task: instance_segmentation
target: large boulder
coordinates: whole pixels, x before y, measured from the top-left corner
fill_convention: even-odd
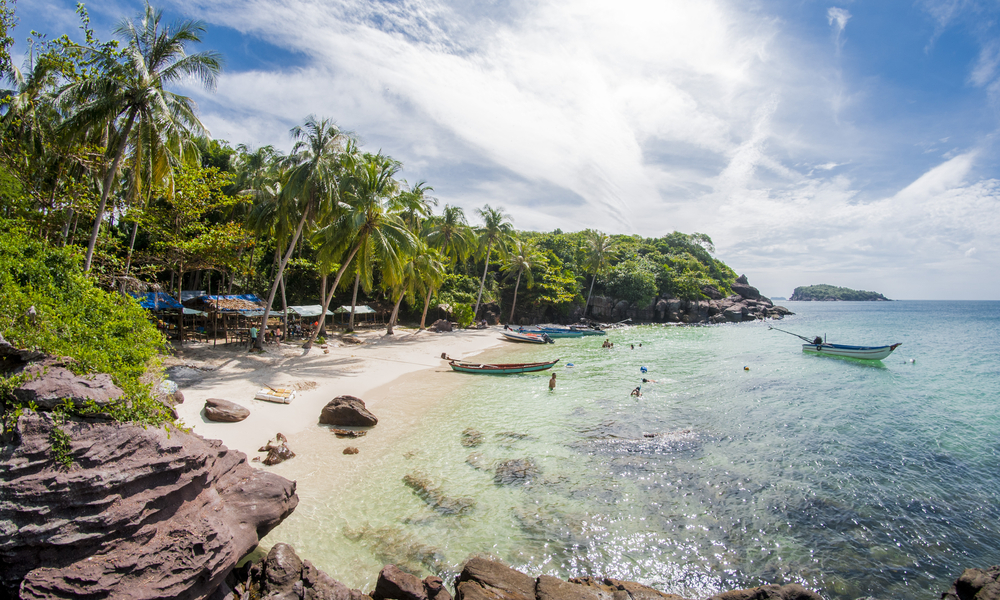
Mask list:
[[[476,557],[466,563],[456,581],[456,600],[478,600],[482,599],[505,600],[535,600],[535,578],[513,569],[499,562]]]
[[[105,406],[120,398],[125,393],[113,381],[110,375],[103,373],[80,375],[75,374],[67,367],[69,363],[60,359],[50,357],[41,361],[32,363],[17,371],[28,380],[13,390],[14,397],[25,404],[33,403],[42,410],[51,410],[68,399],[77,409],[82,409],[92,402],[98,406]]]
[[[439,319],[432,324],[431,328],[438,332],[451,332],[453,329],[452,323],[445,319]]]
[[[379,574],[375,589],[370,596],[375,600],[429,600],[423,582],[419,578],[400,569],[394,565],[386,565]]]
[[[264,560],[256,564],[248,563],[236,571],[231,579],[231,596],[224,587],[214,596],[232,599],[247,598],[263,598],[270,600],[372,600],[358,589],[351,589],[314,566],[310,561],[301,559],[290,545],[279,543],[272,547]]]
[[[0,506],[0,596],[27,598],[204,598],[217,589],[236,564],[294,509],[298,502],[294,481],[250,467],[244,454],[183,430],[70,419],[58,426],[68,437],[67,455],[73,462],[68,469],[54,459],[51,439],[56,425],[52,415],[28,411],[17,420],[17,440],[0,447],[0,476],[3,480],[4,500]]]
[[[222,399],[214,398],[208,398],[206,402],[204,410],[206,418],[211,421],[220,422],[238,422],[244,420],[250,415],[250,410],[234,402]]]
[[[984,570],[975,568],[965,570],[948,591],[941,596],[942,600],[1000,600],[1000,566],[994,566]]]
[[[366,407],[362,400],[353,396],[345,395],[334,398],[323,408],[318,423],[337,426],[364,427],[370,427],[376,425],[378,420]]]
[[[729,591],[713,596],[708,600],[823,600],[822,596],[797,584],[788,584],[783,586],[775,585],[768,585],[747,589]]]
[[[741,275],[731,286],[733,292],[743,298],[756,300],[761,299],[761,295],[758,289],[749,285],[746,275]]]

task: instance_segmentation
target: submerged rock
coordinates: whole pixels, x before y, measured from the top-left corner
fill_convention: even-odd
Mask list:
[[[525,458],[523,459],[513,459],[500,462],[495,468],[494,480],[497,485],[508,485],[522,483],[526,483],[539,472],[537,467],[531,458]]]
[[[469,497],[453,497],[449,496],[425,474],[420,472],[415,472],[404,476],[404,483],[415,491],[419,497],[434,509],[444,514],[461,514],[468,511],[476,506],[476,500]]]
[[[347,447],[343,450],[343,454],[348,455],[354,455],[359,453],[359,449],[356,447]]]
[[[232,578],[231,596],[217,593],[216,597],[223,596],[230,598],[266,598],[270,600],[299,600],[303,598],[313,600],[372,600],[360,590],[349,588],[314,566],[310,561],[301,559],[290,545],[278,542],[269,552],[265,559],[257,564],[249,563],[237,570]]]
[[[279,432],[274,439],[270,440],[267,444],[259,449],[259,452],[267,452],[267,456],[263,460],[264,464],[270,466],[274,465],[295,457],[295,453],[291,450],[287,444],[287,438]]]
[[[365,431],[361,431],[347,430],[334,428],[330,430],[338,437],[343,438],[356,438],[365,436],[367,432]]]
[[[378,420],[365,406],[364,402],[359,398],[344,394],[333,399],[323,408],[318,423],[344,427],[371,427],[377,424]]]
[[[72,466],[67,470],[53,460],[50,438],[55,424],[51,415],[27,412],[16,422],[20,442],[0,448],[0,471],[3,475],[4,502],[0,504],[0,575],[1,595],[25,598],[204,598],[217,588],[236,563],[291,512],[298,503],[294,481],[250,467],[243,453],[229,450],[219,440],[209,440],[181,430],[147,427],[111,422],[68,421],[58,427],[68,435]]]
[[[461,444],[465,447],[477,447],[483,443],[484,439],[483,433],[473,428],[466,428],[461,435]]]

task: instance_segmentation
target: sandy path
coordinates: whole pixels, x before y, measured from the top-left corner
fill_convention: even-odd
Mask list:
[[[447,365],[440,357],[443,352],[454,358],[467,357],[504,343],[494,328],[483,330],[466,330],[444,333],[397,329],[395,336],[385,336],[382,330],[359,334],[365,344],[357,345],[331,341],[328,355],[317,347],[307,352],[295,345],[271,346],[265,355],[248,354],[244,348],[191,344],[165,361],[185,397],[185,402],[176,407],[180,420],[203,437],[222,440],[229,448],[241,450],[251,457],[258,456],[257,449],[279,431],[287,436],[293,449],[298,436],[331,435],[316,426],[323,406],[334,397],[347,394],[362,398],[369,409],[381,419],[400,416],[414,401],[413,394],[391,384],[403,375],[429,369],[440,371]],[[206,399],[215,397],[233,401],[250,409],[251,415],[240,423],[215,423],[205,419],[202,412]],[[255,393],[265,385],[282,388],[298,387],[297,397],[289,405],[254,400]],[[420,396],[432,394],[433,388],[420,387]]]

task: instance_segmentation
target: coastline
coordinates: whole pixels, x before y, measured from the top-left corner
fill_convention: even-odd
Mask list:
[[[221,440],[227,447],[244,452],[250,459],[258,455],[257,450],[279,432],[285,434],[294,452],[297,437],[313,429],[326,436],[332,436],[328,429],[317,424],[322,407],[336,396],[349,395],[360,397],[381,422],[365,436],[351,441],[371,446],[409,412],[399,405],[402,400],[413,401],[404,394],[394,395],[401,384],[394,383],[405,375],[427,370],[451,371],[440,358],[442,352],[456,358],[467,358],[503,344],[495,328],[440,333],[397,328],[393,337],[385,336],[382,329],[359,334],[364,343],[357,345],[331,340],[328,355],[316,345],[309,352],[290,344],[273,347],[264,355],[254,355],[235,347],[223,349],[202,344],[185,347],[165,363],[186,400],[175,408],[182,423],[204,438]],[[221,398],[241,404],[250,410],[250,417],[238,423],[217,423],[204,418],[203,409],[207,398]],[[266,386],[297,389],[295,399],[289,405],[254,400],[254,393]]]

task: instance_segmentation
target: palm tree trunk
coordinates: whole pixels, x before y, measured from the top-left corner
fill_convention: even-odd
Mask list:
[[[512,304],[510,316],[508,320],[508,324],[513,323],[514,310],[515,312],[517,294],[521,275],[521,270],[519,270],[516,282]]]
[[[283,273],[281,283],[281,291],[283,311],[283,321],[282,330],[283,334],[287,333],[288,325],[288,307],[286,297],[286,293],[285,278]]]
[[[254,348],[258,350],[263,350],[262,344],[267,322],[270,315],[270,310],[286,265],[295,249],[295,245],[302,231],[308,215],[308,208],[303,212],[292,239],[289,243],[287,250],[279,264],[278,271],[270,289],[269,295],[264,308],[261,331],[257,337]]]
[[[395,304],[394,309],[390,318],[388,325],[386,335],[393,335],[393,327],[396,321],[399,309],[404,296],[404,291],[401,291],[397,300]]]
[[[357,243],[338,271],[330,288],[329,294],[325,294],[325,275],[323,281],[324,287],[322,291],[324,295],[320,323],[325,325],[325,319],[329,305],[332,300],[338,285],[343,275],[360,248],[361,243]],[[309,340],[303,345],[304,349],[310,349],[318,334],[319,327],[313,333]]]
[[[592,279],[592,283],[590,287],[590,291],[588,293],[587,301],[585,305],[584,318],[586,318],[587,314],[587,310],[589,306],[594,285],[596,278],[596,271]]]
[[[62,241],[61,245],[65,247],[69,238],[69,234],[71,226],[73,221],[74,215],[74,210],[72,206],[67,208],[68,212],[62,233]]]
[[[321,314],[321,318],[317,321],[317,326],[304,346],[306,349],[311,348],[313,340],[319,335],[327,336],[326,335],[325,327],[326,307],[324,303],[326,298],[326,289],[327,275],[325,272],[321,277],[320,286],[321,300],[321,304],[323,304],[323,310]]]
[[[129,114],[125,127],[122,132],[112,165],[103,181],[102,193],[85,259],[84,271],[89,272],[96,243],[98,237],[111,187],[121,163],[128,136],[135,120],[136,114],[134,108]]]
[[[184,315],[183,306],[179,311],[178,338],[178,344],[182,345],[184,341],[184,326],[183,319]],[[177,296],[177,302],[182,303],[183,278],[184,268],[183,262],[179,262],[179,271],[180,275],[179,278],[180,284],[178,285]]]
[[[481,280],[479,292],[477,298],[476,306],[474,310],[474,322],[478,315],[478,311],[480,304],[485,283],[485,280],[489,265],[490,256],[491,248],[491,243],[489,243],[487,248],[486,257],[486,262]]]
[[[138,219],[134,224],[132,232],[130,237],[130,241],[125,270],[126,276],[130,272],[130,268],[138,226],[139,224]]]
[[[429,287],[425,300],[423,311],[420,324],[420,331],[426,330],[425,324],[426,316],[428,311],[429,305],[433,291],[433,289]]]
[[[360,268],[356,275],[356,279],[354,285],[352,299],[351,310],[349,324],[349,330],[354,331],[355,313],[357,295],[360,279]]]

